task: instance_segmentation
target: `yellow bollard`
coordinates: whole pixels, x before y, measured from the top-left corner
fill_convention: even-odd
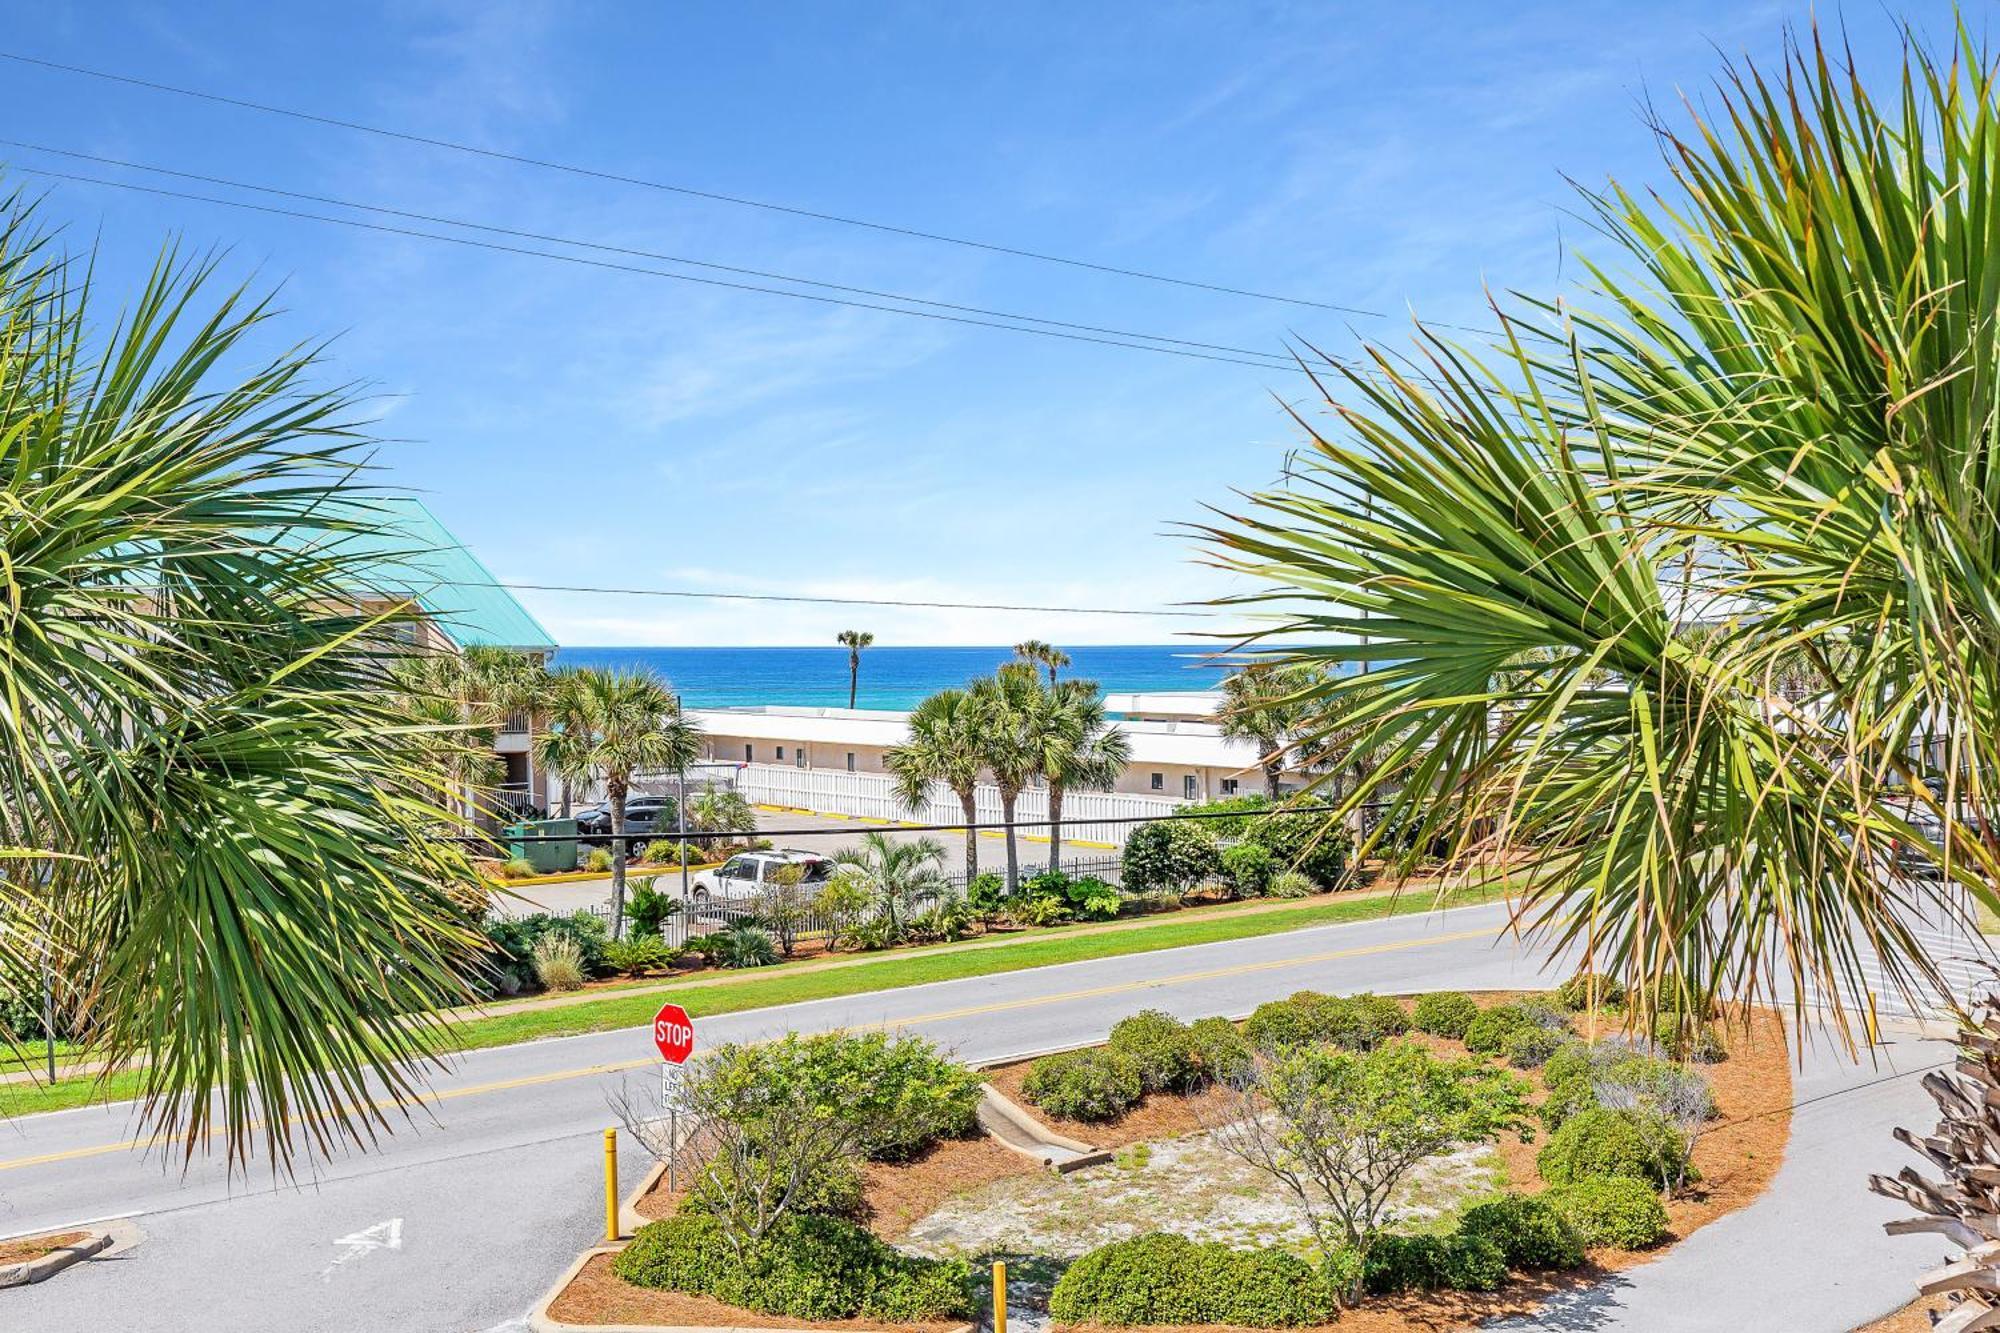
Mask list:
[[[614,1127],[604,1130],[604,1159],[606,1214],[605,1242],[616,1242],[620,1236],[618,1186],[617,1131]]]
[[[993,1333],[1006,1333],[1006,1266],[1004,1261],[996,1261],[993,1265]]]

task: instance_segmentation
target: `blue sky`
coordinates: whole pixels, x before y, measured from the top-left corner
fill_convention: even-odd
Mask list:
[[[1379,318],[1193,291],[557,174],[0,62],[0,116],[14,139],[307,192],[1056,318],[1269,350],[1299,337],[1336,352],[1406,337],[1409,317],[1477,323],[1487,287],[1552,292],[1577,270],[1563,243],[1589,248],[1563,180],[1663,180],[1639,105],[1702,92],[1727,52],[1769,58],[1797,4],[825,4],[637,5],[501,3],[462,4],[43,4],[16,10],[0,47],[537,157],[1382,313]],[[170,232],[196,248],[225,247],[228,276],[281,287],[291,336],[337,335],[332,373],[373,387],[388,479],[415,488],[504,580],[1152,608],[1224,590],[1171,525],[1274,478],[1298,431],[1278,406],[1304,392],[1297,375],[847,310],[58,182],[45,205],[78,244],[99,243],[106,283],[130,281]],[[889,643],[1166,642],[1192,621],[982,612],[810,607],[525,593],[522,599],[568,644],[820,644],[851,623]],[[1894,62],[1892,22],[1871,6],[1850,16],[1852,42],[1869,69]],[[1899,9],[1932,34],[1948,29],[1947,6]],[[40,153],[0,147],[16,165],[58,165]]]

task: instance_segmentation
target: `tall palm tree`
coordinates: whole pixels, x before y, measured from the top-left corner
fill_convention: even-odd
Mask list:
[[[503,767],[492,747],[505,716],[518,710],[539,711],[545,700],[549,674],[537,657],[487,645],[471,645],[462,650],[444,649],[413,654],[398,661],[391,668],[398,686],[408,698],[415,714],[440,724],[439,737],[453,743],[441,746],[439,756],[469,815],[490,822],[493,798]]]
[[[388,550],[408,546],[393,509],[353,480],[368,449],[350,397],[312,385],[320,363],[311,350],[261,348],[274,312],[244,291],[215,294],[215,266],[166,252],[115,322],[103,321],[95,269],[58,251],[18,196],[0,197],[0,533],[5,589],[0,661],[0,989],[37,989],[46,948],[67,1017],[111,1065],[139,1064],[139,1119],[192,1154],[214,1141],[235,1162],[262,1147],[274,1162],[373,1141],[396,1103],[421,1096],[422,1067],[446,1049],[441,1007],[466,1000],[482,941],[464,923],[478,881],[465,857],[435,835],[463,830],[430,751],[440,729],[405,710],[387,670],[416,614],[407,602],[373,613],[361,601]]]
[[[1056,684],[1058,669],[1070,666],[1072,660],[1069,655],[1045,641],[1029,639],[1013,646],[1017,661],[1046,670],[1048,684],[1052,687]]]
[[[979,708],[965,690],[947,689],[929,696],[910,714],[906,740],[884,752],[884,767],[895,780],[898,797],[907,809],[918,810],[928,801],[932,782],[943,782],[959,800],[967,827],[964,837],[964,865],[968,883],[978,875],[977,834],[971,827],[977,820],[976,788],[984,765]]]
[[[919,898],[926,895],[942,896],[949,887],[940,870],[945,848],[936,840],[928,837],[899,841],[879,832],[863,833],[859,846],[840,850],[833,857],[840,876],[868,890],[888,924],[891,939],[900,938],[908,908]]]
[[[1277,642],[1294,664],[1372,662],[1367,676],[1327,675],[1308,691],[1316,701],[1358,700],[1348,719],[1382,742],[1386,762],[1344,796],[1348,806],[1383,798],[1393,819],[1447,800],[1537,855],[1521,919],[1556,943],[1578,943],[1632,986],[1640,1022],[1665,998],[1686,1014],[1721,989],[1822,1001],[1843,1023],[1868,1012],[1877,957],[1891,987],[1923,1000],[1949,992],[1912,919],[1995,905],[2000,866],[1978,831],[2000,781],[2000,290],[1986,237],[2000,232],[2000,65],[1965,34],[1948,63],[1913,39],[1887,109],[1813,38],[1789,48],[1781,76],[1736,68],[1721,82],[1717,122],[1659,131],[1679,197],[1609,188],[1585,198],[1618,262],[1587,268],[1589,287],[1573,302],[1503,306],[1494,350],[1480,353],[1421,332],[1416,363],[1382,352],[1339,385],[1341,431],[1313,439],[1293,489],[1257,494],[1235,519],[1205,529],[1222,561],[1259,581],[1302,637]],[[1929,853],[1943,882],[1919,874],[1897,844]],[[1785,688],[1803,654],[1812,679]]]
[[[612,938],[622,938],[628,854],[625,837],[626,804],[635,772],[643,768],[683,769],[700,756],[701,730],[683,714],[677,698],[659,678],[645,671],[576,668],[561,673],[563,710],[561,725],[537,739],[538,758],[551,770],[578,778],[594,778],[602,782],[609,808],[612,846]]]
[[[850,685],[849,709],[855,709],[858,695],[858,673],[860,664],[861,652],[873,644],[874,636],[872,632],[848,629],[841,631],[836,635],[837,643],[849,649]]]
[[[1031,665],[1023,662],[1004,663],[993,675],[973,681],[968,692],[973,706],[980,755],[998,791],[1003,816],[1007,891],[1011,895],[1017,891],[1019,879],[1018,855],[1013,826],[1020,792],[1039,774],[1042,757],[1041,738],[1049,723],[1049,693]]]
[[[1217,719],[1224,737],[1254,742],[1270,800],[1276,802],[1281,794],[1281,778],[1300,730],[1314,715],[1319,671],[1311,664],[1262,661],[1245,666],[1223,681],[1224,702]]]
[[[1050,826],[1049,871],[1061,870],[1063,800],[1067,790],[1109,791],[1123,773],[1130,758],[1130,739],[1123,730],[1109,723],[1097,682],[1073,679],[1064,681],[1047,691],[1041,715],[1035,727],[1036,767],[1047,788]]]

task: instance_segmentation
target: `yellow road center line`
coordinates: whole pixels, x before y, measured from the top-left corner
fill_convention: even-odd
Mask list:
[[[1084,989],[994,1002],[925,1014],[849,1025],[849,1031],[863,1031],[906,1027],[1171,986],[1414,949],[1493,936],[1499,932],[1493,927],[1348,948],[1282,959],[1233,965]],[[657,1056],[646,1057],[482,1083],[430,1093],[415,1104],[429,1104],[659,1065]],[[0,1171],[78,1160],[136,1149],[145,1149],[175,1141],[166,1136],[146,1137],[0,1161]],[[408,1104],[391,1098],[369,1102],[370,1109],[392,1110]],[[248,1129],[262,1128],[262,1122],[252,1122]],[[219,1129],[209,1132],[210,1139],[223,1132]]]

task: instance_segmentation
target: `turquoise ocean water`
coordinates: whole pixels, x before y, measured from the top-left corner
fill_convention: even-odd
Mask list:
[[[647,667],[666,678],[690,707],[759,705],[846,706],[848,689],[848,653],[838,646],[749,648],[565,647],[558,652],[555,666]],[[857,705],[864,708],[907,709],[938,689],[961,685],[1012,657],[1011,647],[878,647],[863,651]],[[1066,674],[1095,679],[1106,691],[1214,689],[1223,672],[1195,645],[1168,646],[1103,646],[1066,648],[1074,660]]]

